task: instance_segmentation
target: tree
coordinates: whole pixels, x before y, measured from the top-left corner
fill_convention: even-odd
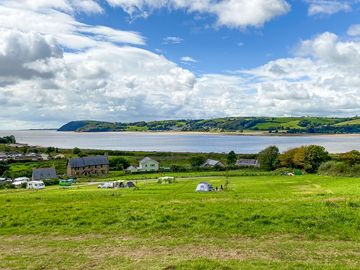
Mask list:
[[[234,151],[230,151],[227,156],[227,165],[229,166],[233,166],[235,165],[237,160],[237,156]]]
[[[329,161],[330,157],[328,153],[323,146],[311,145],[309,146],[303,146],[298,148],[292,149],[280,155],[279,159],[282,166],[303,169],[309,173],[313,173],[317,171],[322,162]]]
[[[75,147],[73,150],[73,154],[78,155],[82,152],[81,151],[78,147]]]
[[[11,135],[10,136],[0,137],[0,143],[5,144],[17,143],[16,142],[15,136]]]
[[[9,167],[8,163],[1,161],[0,164],[0,176],[2,176],[8,173]]]
[[[117,170],[122,170],[128,168],[130,165],[130,163],[126,158],[122,157],[116,157],[109,160],[109,164],[110,168]]]
[[[50,153],[55,152],[55,148],[53,147],[47,147],[46,152],[48,154],[52,154]]]
[[[277,166],[278,165],[279,149],[275,146],[271,146],[263,150],[258,154],[257,158],[260,164],[260,168],[261,168],[268,171],[274,170]]]
[[[191,166],[197,168],[195,167],[200,167],[201,165],[205,163],[206,159],[204,156],[194,156],[190,158],[190,160]]]
[[[340,160],[341,160],[352,166],[356,164],[360,164],[360,152],[355,150],[349,152],[341,154],[340,156]]]

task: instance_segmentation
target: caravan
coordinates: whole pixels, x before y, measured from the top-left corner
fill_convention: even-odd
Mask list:
[[[45,185],[43,181],[29,181],[27,184],[27,189],[33,189],[37,190],[44,189],[45,187]]]

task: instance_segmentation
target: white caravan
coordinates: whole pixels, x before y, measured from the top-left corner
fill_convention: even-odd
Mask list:
[[[35,190],[44,189],[45,187],[45,185],[43,181],[29,181],[27,184],[27,189],[37,189]]]

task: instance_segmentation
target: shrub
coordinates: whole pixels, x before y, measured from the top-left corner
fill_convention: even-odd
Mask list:
[[[348,164],[344,162],[332,161],[327,161],[329,162],[322,163],[318,170],[319,174],[333,176],[351,176],[355,177],[360,176],[360,165],[358,164],[351,166]]]

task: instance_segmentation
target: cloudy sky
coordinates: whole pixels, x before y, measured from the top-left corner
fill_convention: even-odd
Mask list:
[[[360,1],[311,0],[72,0],[0,0],[0,129],[13,129],[55,127],[72,120],[90,119],[112,121],[126,121],[186,118],[204,118],[228,116],[301,116],[308,115],[331,116],[351,116],[360,114]]]

